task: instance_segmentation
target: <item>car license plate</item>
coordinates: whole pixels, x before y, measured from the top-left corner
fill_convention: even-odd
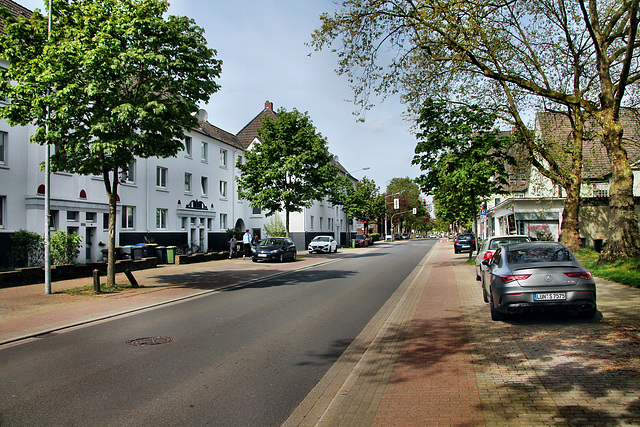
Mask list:
[[[561,300],[566,300],[566,293],[562,292],[560,293],[552,293],[534,294],[534,301],[542,301]]]
[[[462,248],[470,248],[470,245],[462,245]]]
[[[258,257],[265,258],[267,257],[267,254],[258,254]]]

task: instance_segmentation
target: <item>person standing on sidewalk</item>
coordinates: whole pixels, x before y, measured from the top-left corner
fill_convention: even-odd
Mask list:
[[[229,258],[230,260],[235,253],[237,258],[237,240],[234,234],[232,236],[229,242],[230,247],[229,248]]]
[[[249,231],[249,229],[247,229],[243,236],[243,259],[248,256],[249,258],[251,255],[251,235]]]

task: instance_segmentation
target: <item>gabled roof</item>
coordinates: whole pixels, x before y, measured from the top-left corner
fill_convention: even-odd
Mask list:
[[[230,145],[237,148],[244,149],[239,143],[236,136],[222,129],[215,126],[208,122],[205,120],[200,122],[199,128],[193,130],[203,134]]]
[[[11,0],[0,0],[0,6],[8,9],[10,13],[14,16],[23,16],[29,19],[33,15],[32,11],[26,8]],[[4,22],[0,19],[0,31],[4,31]]]
[[[589,180],[601,180],[612,173],[612,166],[602,141],[601,128],[594,118],[585,122],[585,131],[583,153],[583,163],[582,178]],[[572,135],[573,130],[567,117],[561,114],[550,112],[536,113],[537,129],[540,136],[547,140],[559,142],[568,148],[573,144]],[[633,165],[640,161],[640,111],[622,108],[620,118],[624,131],[623,137],[629,163]],[[571,158],[567,158],[567,163]]]
[[[258,138],[258,130],[261,126],[265,117],[269,117],[275,120],[277,116],[273,109],[273,103],[266,101],[264,109],[242,129],[237,133],[237,140],[241,148],[247,149],[254,140],[254,139]]]

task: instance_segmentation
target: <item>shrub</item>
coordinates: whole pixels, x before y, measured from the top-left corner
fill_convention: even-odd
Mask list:
[[[44,247],[44,239],[42,235],[34,232],[30,232],[26,230],[20,229],[13,234],[12,238],[12,258],[14,265],[20,265],[29,267],[34,266],[39,266],[43,265]]]
[[[80,254],[80,246],[82,241],[82,237],[75,234],[66,232],[58,229],[51,237],[51,256],[52,264],[55,265],[71,264],[76,257]]]
[[[286,237],[286,228],[284,224],[280,218],[275,215],[271,217],[269,224],[264,225],[266,235],[269,237]]]
[[[373,233],[369,235],[372,237],[372,238],[374,242],[379,241],[380,239],[380,234],[378,233]]]

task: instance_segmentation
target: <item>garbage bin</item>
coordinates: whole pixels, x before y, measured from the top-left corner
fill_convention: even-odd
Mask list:
[[[594,239],[594,247],[595,251],[599,253],[602,251],[603,245],[603,239]]]
[[[581,244],[581,248],[585,248],[586,246],[586,237],[580,237]]]
[[[143,258],[150,257],[156,257],[156,252],[155,250],[157,246],[158,248],[158,244],[154,243],[150,243],[146,244],[143,250]]]
[[[102,257],[102,261],[107,262],[108,260],[108,249],[104,248],[106,249],[101,249]]]
[[[121,259],[124,260],[132,259],[132,250],[133,246],[131,245],[125,245],[120,248]]]
[[[166,264],[167,262],[167,252],[166,247],[162,246],[155,246],[155,256],[157,259],[157,263],[160,264]]]
[[[354,248],[355,248],[355,244],[356,240],[355,239],[351,239],[351,247]]]
[[[135,260],[142,260],[143,256],[143,249],[146,253],[146,249],[144,244],[135,244],[137,245],[132,245],[132,258]]]
[[[166,249],[166,262],[169,264],[174,264],[175,262],[175,252],[177,248],[176,246],[167,246]]]

